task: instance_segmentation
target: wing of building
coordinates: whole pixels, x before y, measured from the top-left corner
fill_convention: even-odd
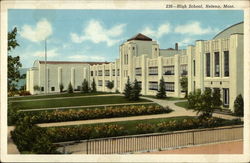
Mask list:
[[[70,62],[50,61],[46,62],[47,72],[45,72],[45,61],[35,61],[33,66],[27,73],[27,85],[26,89],[33,94],[59,92],[61,83],[66,90],[70,81],[75,90],[79,90],[84,79],[90,83],[95,79],[97,86],[97,91],[110,91],[106,86],[109,81],[113,81],[114,85],[113,92],[118,91],[123,92],[127,78],[130,77],[130,81],[138,80],[141,86],[143,95],[155,95],[158,89],[160,79],[163,77],[165,82],[166,90],[168,96],[181,97],[185,95],[180,85],[180,79],[184,76],[188,77],[188,91],[190,92],[199,89],[203,90],[207,88],[220,89],[224,107],[228,107],[233,110],[233,102],[238,94],[243,94],[243,61],[244,57],[243,50],[243,22],[231,26],[218,34],[211,40],[197,40],[194,45],[188,46],[187,49],[178,50],[178,44],[173,48],[161,49],[158,43],[150,38],[140,33],[127,40],[119,48],[119,58],[112,62]],[[38,86],[40,90],[33,89]]]

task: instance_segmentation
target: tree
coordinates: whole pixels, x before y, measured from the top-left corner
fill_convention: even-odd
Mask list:
[[[86,93],[90,92],[89,91],[89,89],[88,82],[85,78],[82,84],[81,91],[81,92]]]
[[[96,85],[94,77],[91,85],[92,86],[92,90],[90,90],[94,93],[97,92],[96,89]]]
[[[221,99],[220,89],[218,88],[214,89],[214,90],[212,94],[212,107],[215,109],[221,109],[222,102]]]
[[[131,95],[132,88],[129,77],[128,77],[126,85],[125,83],[125,88],[123,93],[125,97],[125,98],[129,99],[130,97],[130,93]]]
[[[40,91],[40,87],[37,85],[35,85],[33,89],[36,91]]]
[[[234,102],[234,111],[235,115],[239,116],[243,116],[244,114],[244,102],[243,98],[241,94],[239,94],[236,98]]]
[[[8,55],[8,91],[15,91],[17,86],[17,84],[16,84],[19,80],[20,79],[24,77],[25,76],[21,76],[19,70],[22,66],[21,62],[20,61],[20,57],[18,56],[14,57],[10,55]],[[17,32],[17,28],[16,27],[10,32],[8,32],[8,54],[18,46],[19,46],[16,39]]]
[[[138,81],[135,79],[132,89],[130,93],[129,101],[130,100],[135,101],[139,100],[140,93],[141,91],[141,87],[139,85]]]
[[[185,93],[185,98],[187,98],[188,92],[188,78],[186,77],[182,77],[180,80],[180,84],[182,88],[182,89]]]
[[[157,98],[162,98],[160,99],[165,98],[166,98],[166,92],[164,78],[162,77],[160,81],[159,87],[158,91],[156,95]]]
[[[112,90],[114,86],[114,82],[112,81],[108,81],[107,85],[106,86],[109,90],[110,88],[110,92]]]
[[[190,109],[194,110],[197,114],[198,115],[199,113],[199,118],[204,119],[212,117],[212,115],[215,109],[213,106],[212,98],[213,100],[211,89],[206,89],[202,94],[200,89],[199,89],[195,91],[190,93],[188,96],[188,109]]]
[[[73,87],[71,83],[71,81],[68,86],[67,92],[69,93],[73,93]]]
[[[59,86],[60,92],[60,93],[63,92],[64,86],[61,82]]]

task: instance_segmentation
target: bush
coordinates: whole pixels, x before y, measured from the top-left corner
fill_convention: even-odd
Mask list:
[[[60,93],[63,92],[64,86],[61,82],[59,86],[60,92]]]
[[[243,116],[244,114],[244,101],[242,95],[241,94],[237,96],[234,102],[234,111],[235,115],[239,116]]]
[[[39,127],[30,123],[30,121],[29,117],[25,117],[25,118],[19,121],[16,126],[14,130],[15,131],[11,131],[11,136],[19,151],[22,152],[35,153],[40,154],[44,154],[57,153],[56,151],[56,147],[53,145],[49,136],[47,133],[47,130],[44,128]]]
[[[155,125],[145,123],[141,123],[137,125],[136,126],[137,133],[141,134],[150,133],[154,132],[155,130]]]
[[[73,87],[71,83],[71,81],[68,86],[67,92],[69,93],[73,93]]]
[[[27,96],[32,94],[28,91],[22,90],[17,93],[21,96]]]
[[[162,77],[160,81],[159,88],[159,89],[157,93],[156,97],[162,99],[162,98],[166,98],[166,92],[164,78]]]
[[[84,109],[80,110],[72,109],[64,111],[57,110],[53,111],[30,112],[20,112],[23,114],[30,117],[32,123],[40,123],[57,122],[66,121],[83,120],[92,119],[103,118],[122,117],[129,116],[144,115],[155,114],[168,113],[172,111],[169,107],[164,108],[158,105],[126,105],[124,106],[118,106],[102,108]]]

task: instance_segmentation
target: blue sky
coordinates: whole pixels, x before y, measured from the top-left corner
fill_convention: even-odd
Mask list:
[[[44,60],[44,40],[47,39],[48,53],[48,60],[71,61],[113,61],[119,57],[119,45],[136,34],[141,33],[146,35],[157,41],[162,49],[174,47],[174,43],[178,42],[181,49],[184,49],[188,45],[194,44],[195,40],[206,40],[210,39],[220,31],[236,23],[243,21],[243,11],[237,10],[34,10],[12,9],[8,11],[8,31],[11,31],[14,27],[18,27],[18,34],[17,39],[20,46],[10,53],[12,56],[19,55],[24,68],[32,67],[34,60]]]

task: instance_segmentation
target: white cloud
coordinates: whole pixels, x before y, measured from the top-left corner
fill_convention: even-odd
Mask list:
[[[206,34],[217,33],[219,30],[215,28],[208,27],[206,28],[202,28],[200,22],[194,21],[196,22],[193,22],[189,24],[179,25],[175,28],[175,32],[178,33],[182,34],[195,35],[201,35]]]
[[[82,55],[71,55],[73,56],[69,56],[68,59],[75,60],[90,61],[104,61],[105,59],[105,57],[100,56],[96,56]]]
[[[186,38],[181,41],[177,43],[179,44],[177,45],[182,46],[187,46],[193,43],[194,39],[190,38]]]
[[[85,29],[83,29],[83,34],[81,35],[75,34],[77,33],[72,33],[70,34],[71,38],[72,41],[76,43],[80,43],[84,41],[90,41],[94,43],[107,42],[105,43],[109,46],[113,46],[116,43],[120,41],[121,40],[115,37],[117,37],[121,35],[124,31],[125,24],[121,24],[111,27],[113,28],[107,29],[104,27],[102,25],[99,21],[95,20],[90,20]]]
[[[49,37],[52,33],[52,27],[50,23],[50,22],[46,21],[48,20],[44,18],[37,22],[37,23],[35,27],[28,25],[23,25],[20,34],[21,36],[33,42],[39,42],[44,40]]]
[[[47,56],[48,58],[52,58],[58,56],[59,54],[58,53],[58,49],[56,48],[54,49],[50,49],[52,50],[47,51]],[[43,51],[36,51],[38,52],[34,52],[33,55],[33,56],[38,57],[44,57],[45,56],[45,52]]]
[[[159,38],[166,34],[170,32],[170,24],[168,23],[166,23],[161,25],[156,29],[155,30],[149,27],[145,27],[142,31],[141,33],[152,37]]]

